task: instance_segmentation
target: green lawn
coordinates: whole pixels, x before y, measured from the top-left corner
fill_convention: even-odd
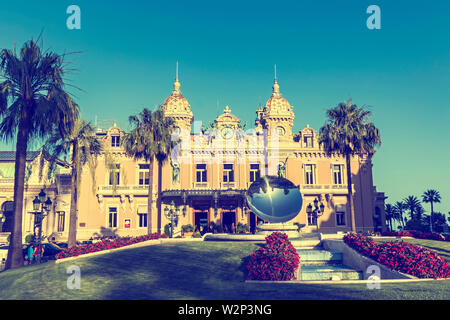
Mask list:
[[[364,285],[332,285],[244,283],[246,257],[259,246],[249,243],[225,242],[185,242],[174,243],[131,249],[95,257],[81,259],[60,264],[48,263],[37,266],[30,266],[0,273],[0,299],[222,299],[267,299],[271,300],[284,299],[450,299],[450,280],[443,281],[402,284],[381,284],[381,290],[370,290]],[[75,264],[81,268],[81,290],[68,290],[66,284],[67,279],[66,268]],[[427,246],[438,248],[449,257],[448,243],[427,240]]]

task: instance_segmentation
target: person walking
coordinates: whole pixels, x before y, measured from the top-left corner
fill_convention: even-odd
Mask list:
[[[27,247],[26,258],[28,265],[31,265],[33,261],[33,256],[34,250],[32,245],[31,244]]]

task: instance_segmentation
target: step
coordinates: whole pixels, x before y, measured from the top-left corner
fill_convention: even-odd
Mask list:
[[[305,233],[301,232],[300,234],[300,238],[305,239],[320,239],[320,235],[317,233]]]
[[[341,264],[339,265],[301,265],[301,280],[363,280],[363,272],[355,270],[350,267]]]
[[[322,248],[320,239],[303,239],[301,240],[291,240],[292,245],[297,249],[308,248]]]
[[[297,253],[299,254],[302,264],[340,264],[342,261],[342,253],[333,251],[312,249],[297,249]]]

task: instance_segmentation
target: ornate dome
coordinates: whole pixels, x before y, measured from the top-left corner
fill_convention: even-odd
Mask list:
[[[279,86],[275,77],[272,95],[268,100],[265,105],[263,111],[267,115],[284,115],[293,113],[293,108],[287,100],[283,98],[279,90]]]
[[[276,65],[275,68],[275,77],[272,94],[266,103],[262,111],[260,118],[260,123],[262,128],[272,132],[276,131],[280,139],[290,140],[292,137],[292,131],[293,123],[295,116],[293,110],[293,108],[287,100],[281,96],[277,80],[276,73]]]
[[[184,114],[188,113],[192,115],[191,107],[188,101],[181,93],[180,88],[180,84],[177,79],[174,85],[174,89],[169,97],[165,100],[161,106],[165,113],[165,114],[169,116],[173,114]]]
[[[180,90],[181,85],[178,79],[178,62],[177,65],[176,79],[174,84],[174,88],[171,95],[165,100],[161,106],[166,116],[187,116],[192,118],[193,114],[191,110],[191,107],[188,101],[182,94]]]

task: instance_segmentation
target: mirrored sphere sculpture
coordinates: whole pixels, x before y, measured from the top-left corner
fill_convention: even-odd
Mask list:
[[[296,217],[301,210],[303,200],[299,188],[290,181],[284,178],[276,176],[265,176],[253,182],[248,189],[246,198],[249,207],[259,218],[272,223],[286,222]]]

